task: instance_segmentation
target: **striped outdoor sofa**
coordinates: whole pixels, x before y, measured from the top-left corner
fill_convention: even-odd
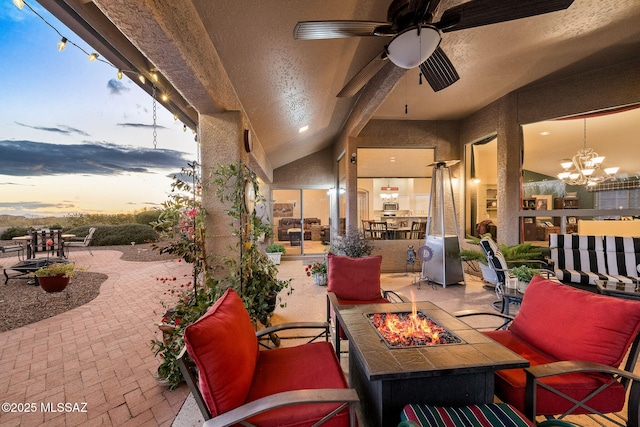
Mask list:
[[[639,274],[640,260],[640,238],[611,236],[601,236],[562,234],[550,234],[550,240],[551,258],[554,263],[554,272],[560,281],[567,284],[594,285],[596,280],[604,280],[631,283],[640,280]]]

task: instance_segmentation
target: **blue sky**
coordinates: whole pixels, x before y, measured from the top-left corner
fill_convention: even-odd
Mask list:
[[[184,132],[182,123],[158,103],[156,149],[153,143],[152,98],[125,76],[121,81],[117,79],[115,68],[100,61],[90,62],[84,52],[69,43],[62,52],[57,51],[58,33],[25,6],[21,11],[9,0],[1,0],[0,12],[0,214],[35,216],[62,215],[73,213],[114,213],[152,208],[165,200],[170,189],[171,175],[196,158],[197,144],[191,131]],[[28,3],[65,37],[90,53],[94,50],[43,9],[35,0]]]

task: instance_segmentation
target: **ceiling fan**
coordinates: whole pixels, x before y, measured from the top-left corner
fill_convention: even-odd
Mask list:
[[[392,37],[382,53],[378,55],[360,70],[345,86],[337,96],[342,97],[351,97],[360,91],[382,68],[388,59],[397,66],[408,69],[419,67],[421,72],[434,91],[440,91],[459,80],[459,76],[450,60],[440,46],[443,33],[534,16],[566,9],[572,4],[574,0],[472,0],[445,10],[438,22],[433,22],[436,10],[441,0],[393,0],[388,8],[387,17],[388,22],[360,21],[308,21],[298,22],[294,29],[294,39],[307,40],[370,36]]]

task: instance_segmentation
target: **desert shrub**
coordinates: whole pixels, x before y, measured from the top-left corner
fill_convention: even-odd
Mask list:
[[[97,229],[93,237],[92,246],[128,245],[132,242],[138,244],[156,241],[158,238],[158,234],[150,225],[136,224],[125,224],[123,225],[94,225]],[[78,237],[83,237],[87,235],[91,226],[83,226],[70,229],[65,231],[71,234],[75,234]]]
[[[7,229],[0,235],[0,240],[11,240],[13,237],[22,236],[29,234],[30,227],[11,227]]]
[[[134,222],[137,224],[143,224],[148,225],[159,220],[159,216],[161,215],[163,211],[156,209],[147,210],[134,214]]]

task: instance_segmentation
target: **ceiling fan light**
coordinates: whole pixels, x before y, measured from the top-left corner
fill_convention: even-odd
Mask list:
[[[387,54],[390,60],[396,65],[402,68],[409,69],[415,68],[431,56],[431,55],[439,46],[441,39],[439,31],[433,26],[423,26],[410,28],[400,33],[392,39],[387,48]]]

